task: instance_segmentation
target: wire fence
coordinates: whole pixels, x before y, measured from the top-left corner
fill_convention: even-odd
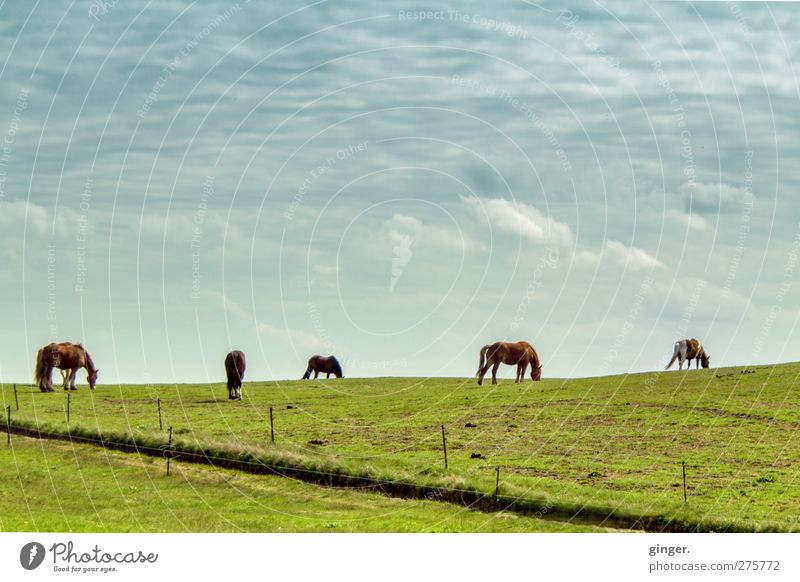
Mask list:
[[[270,474],[299,482],[312,483],[330,488],[363,490],[400,498],[450,502],[469,509],[487,512],[508,511],[540,519],[596,525],[601,527],[662,532],[712,531],[752,531],[752,529],[730,524],[677,521],[660,515],[631,515],[617,509],[591,507],[585,504],[580,506],[535,499],[521,495],[505,495],[500,492],[499,470],[494,490],[489,492],[449,485],[424,484],[397,478],[389,478],[309,467],[282,461],[271,461],[255,458],[256,453],[247,452],[249,459],[238,458],[233,454],[229,456],[201,447],[197,450],[174,444],[171,440],[162,445],[155,446],[131,440],[124,440],[74,433],[68,428],[67,432],[56,432],[12,422],[9,417],[7,424],[8,433],[29,437],[60,440],[158,457],[192,463],[209,465],[215,468],[239,470],[256,474]]]

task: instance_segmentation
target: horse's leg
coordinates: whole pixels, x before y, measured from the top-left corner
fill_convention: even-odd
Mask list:
[[[69,374],[71,383],[71,385],[70,389],[73,390],[77,390],[76,385],[76,381],[77,371],[81,368],[76,368],[71,370]]]
[[[314,379],[317,379],[319,374],[319,370],[315,370],[314,373]]]
[[[479,374],[478,381],[478,385],[482,385],[483,380],[489,368],[490,364],[487,363],[484,367],[480,369]]]
[[[329,379],[330,378],[330,374],[328,371],[326,374],[326,379]]]
[[[479,377],[479,380],[478,385],[482,385],[483,380],[490,367],[492,366],[492,362],[490,358],[487,358],[487,360],[485,366],[481,369]]]
[[[500,362],[498,362],[493,365],[492,370],[492,384],[497,384],[496,374],[500,364]]]

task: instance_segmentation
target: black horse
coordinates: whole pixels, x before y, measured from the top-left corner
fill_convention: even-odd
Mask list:
[[[241,399],[241,390],[245,369],[245,357],[243,352],[235,350],[227,354],[225,361],[225,368],[227,376],[227,385],[229,393],[229,399]]]
[[[314,373],[314,377],[316,380],[320,372],[326,374],[326,378],[330,378],[330,374],[334,374],[338,378],[343,378],[342,368],[338,361],[333,355],[325,357],[324,356],[314,355],[308,360],[308,367],[302,379],[309,379],[312,372]]]

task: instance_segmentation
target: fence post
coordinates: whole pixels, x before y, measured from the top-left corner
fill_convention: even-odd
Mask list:
[[[495,498],[497,498],[499,493],[499,484],[500,470],[500,466],[496,467],[496,479]]]
[[[444,459],[444,465],[445,469],[448,469],[447,451],[446,444],[445,430],[444,425],[441,425],[441,430],[443,447]]]
[[[682,461],[683,484],[684,503],[684,507],[687,503],[687,496],[686,475],[686,465],[685,461]]]
[[[171,425],[169,428],[169,438],[166,452],[167,464],[167,476],[171,475],[170,474],[170,462],[172,455],[172,437],[173,429]]]
[[[19,409],[18,396],[17,392],[17,388],[16,384],[13,385],[14,389],[14,392],[16,408],[17,412]]]
[[[11,432],[10,425],[11,407],[9,404],[7,407],[7,443],[10,447],[10,438]]]
[[[273,409],[274,408],[270,407],[270,421],[271,437],[271,441],[274,445],[275,440],[274,437],[274,432],[273,413]]]
[[[71,398],[71,393],[68,392],[67,395],[68,399],[67,406],[67,424],[71,423],[70,422],[70,418]]]
[[[157,400],[158,411],[159,425],[160,430],[163,430],[162,411],[161,407],[161,403],[160,396]]]

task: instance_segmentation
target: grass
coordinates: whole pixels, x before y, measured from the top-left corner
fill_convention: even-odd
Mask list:
[[[516,532],[535,531],[560,532],[602,531],[598,528],[532,519],[505,512],[486,514],[439,502],[396,499],[377,494],[319,487],[280,477],[263,476],[180,463],[174,464],[167,478],[163,461],[154,458],[111,451],[99,451],[94,446],[14,437],[12,447],[0,450],[5,476],[0,485],[0,531],[129,532],[313,532],[321,531],[374,532]]]
[[[800,500],[800,486],[796,464],[800,447],[796,433],[800,426],[799,363],[772,366],[642,374],[518,384],[509,381],[478,387],[472,379],[388,378],[246,383],[243,402],[229,402],[224,385],[100,386],[94,394],[83,387],[71,397],[71,429],[136,438],[143,442],[164,443],[167,437],[159,429],[156,399],[162,400],[164,426],[173,426],[176,438],[188,445],[283,456],[302,464],[439,486],[443,483],[488,492],[494,489],[495,467],[501,467],[501,492],[559,508],[598,515],[612,511],[626,516],[659,516],[702,529],[800,530],[796,508]],[[12,412],[13,418],[30,425],[46,423],[52,430],[67,431],[64,393],[46,394],[28,386],[19,388],[20,410]],[[446,426],[449,470],[443,471],[440,425]],[[683,508],[681,462],[686,461],[689,503]],[[276,446],[270,445],[269,406],[274,407]],[[13,390],[5,384],[2,399],[14,407]]]

